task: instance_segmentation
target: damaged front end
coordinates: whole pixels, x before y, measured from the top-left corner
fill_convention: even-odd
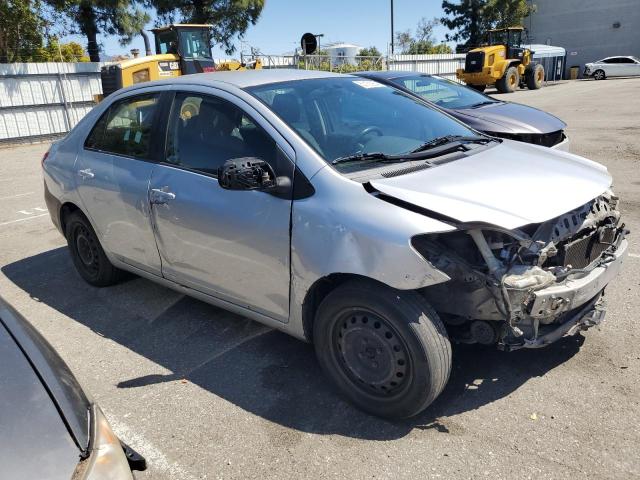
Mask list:
[[[476,224],[459,225],[456,232],[416,236],[412,240],[413,246],[436,268],[450,276],[450,281],[425,288],[421,291],[445,321],[452,337],[459,342],[493,344],[505,350],[545,346],[562,337],[598,324],[604,316],[603,292],[606,286],[617,274],[626,253],[625,226],[621,221],[617,207],[618,199],[609,191],[579,208],[548,221],[514,230],[506,230],[495,226]]]

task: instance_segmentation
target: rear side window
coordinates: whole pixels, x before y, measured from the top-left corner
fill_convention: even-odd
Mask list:
[[[115,103],[102,115],[85,142],[85,148],[121,155],[139,158],[148,158],[150,149],[150,141],[152,130],[153,120],[156,113],[159,101],[159,94],[151,94],[129,98]]]

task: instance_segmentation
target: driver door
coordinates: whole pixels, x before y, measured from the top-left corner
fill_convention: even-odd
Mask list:
[[[293,151],[275,131],[254,112],[250,115],[226,94],[224,98],[196,92],[177,92],[169,115],[165,161],[155,166],[150,183],[150,200],[157,244],[162,261],[162,275],[168,279],[199,291],[254,310],[283,322],[288,321],[289,308],[291,199],[253,190],[225,190],[218,184],[217,169],[231,158],[256,157],[268,162],[279,176],[286,175],[293,179],[294,164],[282,150],[287,150],[292,158]]]

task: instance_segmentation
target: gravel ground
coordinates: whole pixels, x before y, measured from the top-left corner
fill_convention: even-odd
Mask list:
[[[344,402],[322,377],[310,346],[262,326],[138,278],[108,289],[93,289],[82,282],[74,270],[61,237],[50,222],[43,199],[40,160],[48,145],[42,144],[0,150],[0,292],[41,331],[65,359],[83,385],[101,405],[118,434],[146,457],[151,467],[137,479],[266,478],[640,478],[640,337],[637,326],[640,303],[640,245],[637,234],[630,235],[630,254],[622,273],[607,290],[609,313],[602,326],[538,351],[521,351],[508,354],[475,346],[454,347],[453,375],[443,395],[421,416],[395,424],[365,415]],[[520,91],[500,98],[532,105],[553,113],[567,122],[573,152],[605,164],[611,170],[627,224],[634,233],[640,225],[640,118],[638,111],[640,79],[565,82],[535,91]]]

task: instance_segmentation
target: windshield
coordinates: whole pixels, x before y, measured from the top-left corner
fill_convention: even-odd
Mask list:
[[[194,29],[190,28],[188,29],[184,29],[179,31],[181,54],[186,58],[196,58],[212,59],[208,29],[200,28]]]
[[[499,103],[489,97],[453,81],[438,77],[421,75],[405,76],[391,80],[392,82],[402,86],[431,102],[443,108],[467,108],[488,103]]]
[[[410,152],[424,143],[443,136],[452,135],[467,136],[477,134],[461,123],[401,91],[368,79],[348,77],[333,77],[329,78],[301,80],[255,86],[245,89],[266,104],[329,163],[336,159],[364,153],[379,152],[386,154],[402,154]]]

